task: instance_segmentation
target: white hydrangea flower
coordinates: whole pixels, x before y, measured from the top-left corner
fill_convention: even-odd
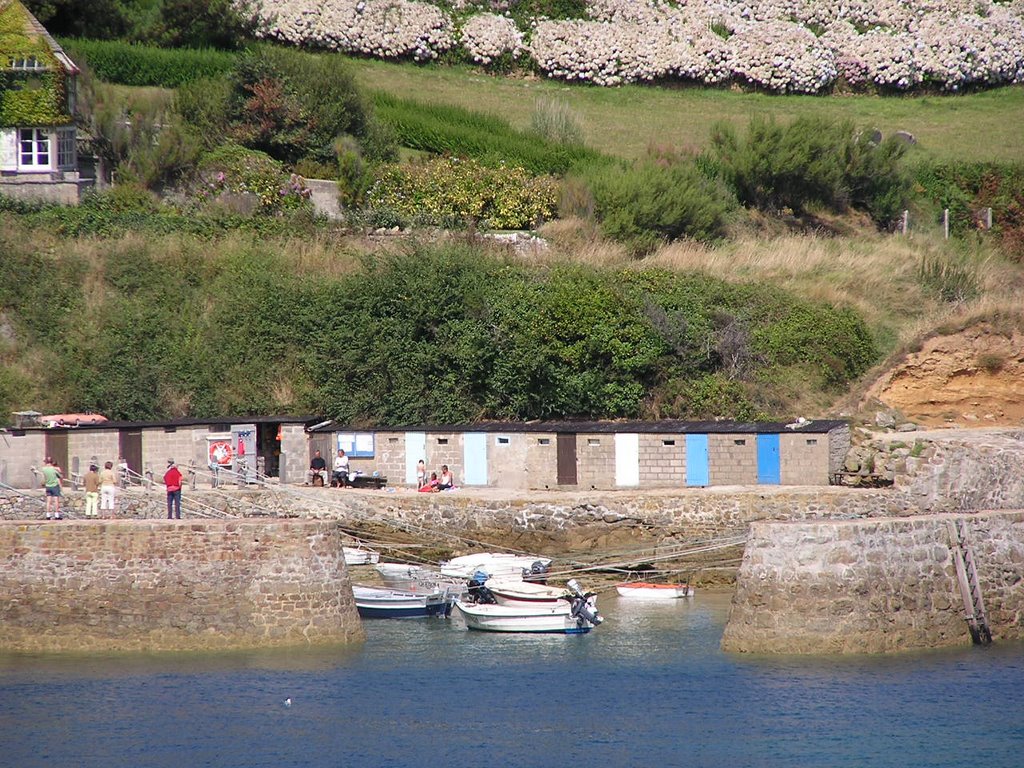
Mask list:
[[[523,36],[512,19],[489,13],[484,13],[473,16],[466,21],[461,30],[461,38],[462,44],[474,62],[486,65],[502,55],[507,53],[517,58],[523,49]]]
[[[309,45],[384,58],[413,58],[417,60],[433,59],[454,45],[454,26],[450,17],[434,5],[406,0],[263,0],[259,4],[258,12],[267,25],[264,35],[298,45]]]
[[[925,82],[954,90],[968,85],[1024,81],[1024,0],[1004,4],[981,0],[587,0],[588,19],[557,21],[534,19],[528,52],[540,70],[552,77],[608,85],[676,77],[710,84],[740,77],[767,89],[784,92],[817,92],[840,78],[855,84],[908,90]],[[260,0],[260,12],[270,25],[267,35],[299,45],[312,45],[385,58],[431,59],[456,44],[453,20],[437,6],[411,0]],[[461,29],[461,42],[475,62],[487,64],[499,56],[524,50],[523,37],[511,20],[489,12],[469,18]]]

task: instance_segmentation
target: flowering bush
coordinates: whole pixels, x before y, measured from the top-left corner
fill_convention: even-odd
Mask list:
[[[557,200],[557,187],[554,179],[548,176],[532,177],[521,167],[488,168],[472,160],[444,157],[421,163],[386,166],[367,196],[370,210],[392,211],[402,217],[426,223],[446,226],[474,222],[485,228],[500,229],[516,229],[527,228],[553,216]]]
[[[682,4],[667,0],[587,0],[587,19],[533,19],[528,52],[537,68],[551,77],[607,85],[681,77],[711,84],[734,78],[774,91],[814,93],[842,79],[854,85],[907,89],[926,84],[952,90],[973,84],[1024,82],[1024,0],[1003,4],[988,0],[760,0],[692,0]],[[439,7],[409,0],[261,0],[262,16],[270,25],[268,34],[298,44],[306,43],[387,58],[430,59],[456,45],[453,19]],[[470,16],[462,26],[461,45],[471,59],[485,65],[506,54],[517,54],[524,38],[512,19],[487,12]],[[469,2],[464,8],[502,6]]]
[[[310,44],[330,49],[385,58],[412,58],[419,61],[433,59],[454,45],[454,26],[451,18],[439,8],[427,3],[403,0],[263,0],[259,4],[258,13],[265,27],[264,34],[297,45]]]
[[[506,54],[514,58],[519,56],[523,47],[523,36],[511,19],[493,14],[484,13],[470,17],[461,29],[461,42],[466,51],[474,62],[486,65]]]
[[[309,206],[310,191],[301,176],[284,174],[282,164],[262,152],[247,149],[237,145],[225,144],[205,156],[199,166],[199,188],[196,195],[200,201],[215,199],[227,193],[238,195],[251,195],[257,200],[259,213],[269,213]]]

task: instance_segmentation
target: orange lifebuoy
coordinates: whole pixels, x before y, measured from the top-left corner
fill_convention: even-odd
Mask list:
[[[222,466],[231,464],[233,456],[230,440],[219,440],[217,441],[211,441],[209,445],[209,461],[211,465],[217,465]]]

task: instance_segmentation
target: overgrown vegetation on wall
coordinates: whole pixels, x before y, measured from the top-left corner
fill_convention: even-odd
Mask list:
[[[731,286],[710,277],[565,265],[535,269],[469,245],[416,246],[359,257],[339,250],[334,258],[350,265],[327,278],[318,267],[297,268],[295,252],[304,240],[241,234],[209,240],[188,236],[128,235],[98,242],[62,240],[10,220],[0,232],[0,303],[9,332],[3,348],[4,374],[0,379],[0,410],[10,413],[28,402],[47,407],[97,410],[115,418],[140,419],[292,412],[323,413],[354,423],[405,424],[498,418],[589,417],[752,417],[784,415],[771,380],[783,371],[817,392],[835,391],[865,370],[878,354],[863,321],[852,314],[759,286]]]
[[[29,18],[23,7],[15,2],[0,8],[0,104],[0,127],[8,127],[70,124],[72,120],[68,107],[65,74],[47,43],[41,36],[27,33]],[[9,62],[23,61],[34,60],[44,69],[8,69]]]

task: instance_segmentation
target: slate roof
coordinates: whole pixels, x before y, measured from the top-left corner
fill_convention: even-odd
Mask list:
[[[835,429],[848,426],[848,422],[841,420],[809,420],[785,422],[698,421],[672,420],[645,421],[633,420],[607,420],[601,421],[553,420],[547,421],[513,422],[503,421],[438,425],[382,426],[359,428],[331,421],[327,424],[317,426],[310,432],[392,432],[419,431],[435,433],[454,432],[474,432],[497,433],[507,432],[550,433],[588,433],[715,434],[769,434],[789,432],[825,434]]]

